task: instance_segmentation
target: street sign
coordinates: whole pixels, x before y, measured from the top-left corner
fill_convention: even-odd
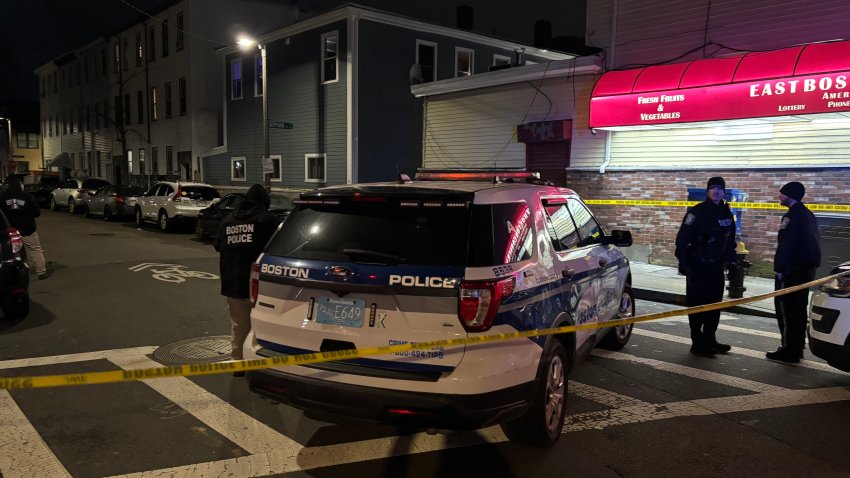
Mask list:
[[[274,169],[272,160],[273,159],[264,157],[263,159],[262,157],[262,164],[263,174],[272,174],[274,173]]]
[[[269,126],[270,128],[281,129],[293,129],[294,126],[293,123],[286,122],[271,121],[269,122]]]

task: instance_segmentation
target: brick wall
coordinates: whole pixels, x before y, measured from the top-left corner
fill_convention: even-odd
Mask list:
[[[628,199],[687,200],[687,188],[704,188],[709,177],[719,175],[725,177],[727,189],[739,189],[748,194],[748,202],[777,202],[778,188],[790,181],[799,181],[807,187],[804,202],[850,204],[850,168],[825,168],[821,169],[770,169],[707,171],[694,170],[680,171],[663,170],[611,171],[601,174],[596,171],[567,170],[567,185],[586,199]],[[596,205],[591,208],[608,229],[628,229],[632,231],[635,246],[643,251],[651,264],[675,265],[675,237],[685,212],[683,207],[610,206]],[[784,211],[744,209],[742,213],[742,239],[749,251],[748,259],[753,265],[751,275],[772,276],[772,264],[779,222]]]

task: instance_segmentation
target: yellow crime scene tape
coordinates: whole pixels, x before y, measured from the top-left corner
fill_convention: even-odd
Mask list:
[[[160,378],[193,376],[256,370],[275,367],[312,364],[433,348],[480,344],[525,338],[561,334],[600,328],[605,328],[657,320],[677,316],[728,308],[775,297],[822,284],[850,273],[849,270],[803,284],[756,296],[657,313],[644,315],[598,323],[594,323],[498,334],[483,334],[457,338],[379,347],[281,356],[261,359],[157,367],[140,369],[39,376],[0,377],[0,389],[10,390],[127,382]]]
[[[635,206],[676,207],[687,207],[695,205],[702,201],[681,201],[647,200],[607,199],[585,199],[584,202],[590,205],[612,205]],[[779,210],[785,210],[788,208],[778,203],[736,202],[727,202],[731,208],[752,209]],[[805,203],[806,207],[813,211],[834,212],[850,212],[850,204],[829,204]]]

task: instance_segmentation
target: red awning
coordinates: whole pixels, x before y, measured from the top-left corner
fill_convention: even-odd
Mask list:
[[[824,43],[817,43],[766,52],[751,52],[734,57],[703,59],[687,62],[608,72],[600,77],[591,95],[590,128],[599,128],[677,123],[850,111],[850,40]]]

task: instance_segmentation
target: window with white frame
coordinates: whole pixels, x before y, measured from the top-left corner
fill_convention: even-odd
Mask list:
[[[271,181],[282,181],[282,159],[281,155],[270,155],[271,161],[272,161],[273,171],[271,175]]]
[[[455,47],[455,77],[473,76],[474,55],[474,51],[470,49],[459,47]]]
[[[240,57],[235,59],[231,60],[231,99],[242,99],[242,61]]]
[[[431,82],[436,80],[437,45],[436,43],[423,40],[416,40],[416,64],[419,65],[422,77],[422,83]]]
[[[500,66],[511,66],[511,59],[509,56],[497,54],[493,54],[493,61],[492,65],[497,67]]]
[[[231,157],[231,180],[238,181],[246,181],[246,157]]]
[[[176,19],[177,22],[176,27],[176,50],[179,51],[184,48],[184,17],[182,12],[178,12]]]
[[[334,82],[338,81],[338,33],[336,31],[324,34],[321,36],[322,47],[322,83]]]
[[[327,171],[326,154],[305,154],[305,182],[326,183]]]
[[[262,96],[263,87],[262,66],[262,55],[259,54],[254,57],[255,75],[255,96]]]

